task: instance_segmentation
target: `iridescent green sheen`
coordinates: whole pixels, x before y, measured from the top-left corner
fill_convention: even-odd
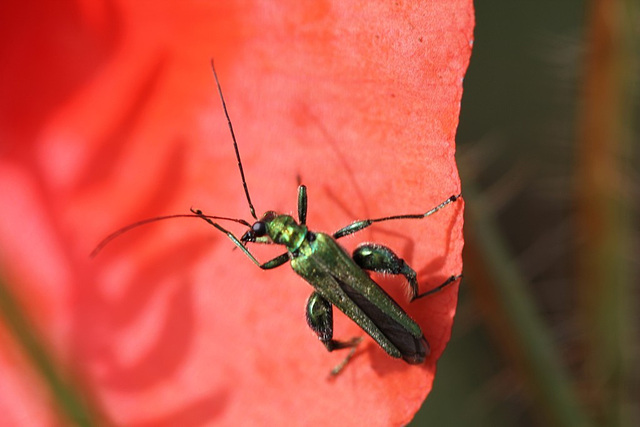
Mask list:
[[[351,256],[338,244],[337,239],[360,231],[377,222],[406,219],[420,219],[429,216],[458,199],[460,195],[452,196],[434,208],[422,214],[392,216],[355,222],[331,234],[311,232],[303,221],[306,217],[307,197],[306,186],[300,185],[298,191],[298,222],[291,216],[269,211],[251,225],[248,231],[239,239],[199,211],[192,211],[227,235],[256,265],[263,269],[273,269],[289,261],[294,271],[308,282],[315,289],[308,301],[306,315],[308,324],[329,351],[347,348],[353,349],[347,359],[332,372],[337,373],[351,356],[361,339],[355,338],[345,341],[333,340],[333,323],[332,306],[336,307],[349,317],[379,344],[390,356],[403,359],[410,364],[422,363],[429,353],[429,346],[420,327],[369,275],[366,270],[387,274],[404,275],[412,288],[412,300],[432,294],[458,280],[460,276],[452,276],[444,283],[435,289],[419,294],[415,271],[387,247],[377,244],[368,243],[360,245]],[[265,263],[260,263],[247,248],[247,243],[275,244],[285,246],[286,252]]]

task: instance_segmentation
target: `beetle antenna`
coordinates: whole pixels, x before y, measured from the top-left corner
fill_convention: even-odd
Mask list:
[[[121,228],[109,235],[100,242],[90,254],[91,258],[95,257],[103,248],[113,240],[123,234],[135,228],[153,222],[176,218],[204,218],[231,221],[250,227],[252,226],[247,221],[240,219],[206,215],[198,214],[173,214],[175,215],[160,216],[138,221]]]
[[[222,104],[224,112],[228,122],[228,125],[232,138],[236,156],[238,161],[238,165],[241,176],[244,189],[245,193],[249,206],[252,217],[257,220],[254,207],[251,201],[245,177],[237,143],[235,135],[231,121],[229,116],[219,80],[215,69],[213,57],[211,60],[211,65],[216,83],[218,91]]]

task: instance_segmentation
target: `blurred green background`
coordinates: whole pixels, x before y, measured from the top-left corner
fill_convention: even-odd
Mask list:
[[[637,0],[587,1],[477,1],[475,40],[470,67],[465,80],[460,124],[457,135],[459,164],[466,203],[464,274],[452,339],[439,362],[433,391],[411,425],[452,426],[640,426],[640,398],[638,329],[638,169],[639,103],[640,4]]]

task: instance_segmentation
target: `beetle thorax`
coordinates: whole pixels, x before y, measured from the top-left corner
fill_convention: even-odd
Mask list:
[[[267,223],[267,231],[269,236],[274,243],[286,246],[288,250],[293,251],[299,248],[307,234],[307,226],[298,224],[292,216],[288,215],[278,215]]]

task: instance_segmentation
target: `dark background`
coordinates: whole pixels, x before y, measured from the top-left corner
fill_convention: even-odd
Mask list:
[[[457,136],[459,165],[467,207],[465,222],[465,273],[452,338],[439,363],[433,390],[412,424],[418,426],[638,425],[638,297],[637,158],[638,116],[638,53],[640,49],[640,5],[630,1],[569,1],[476,1],[475,41],[469,70],[465,78],[461,118]]]

